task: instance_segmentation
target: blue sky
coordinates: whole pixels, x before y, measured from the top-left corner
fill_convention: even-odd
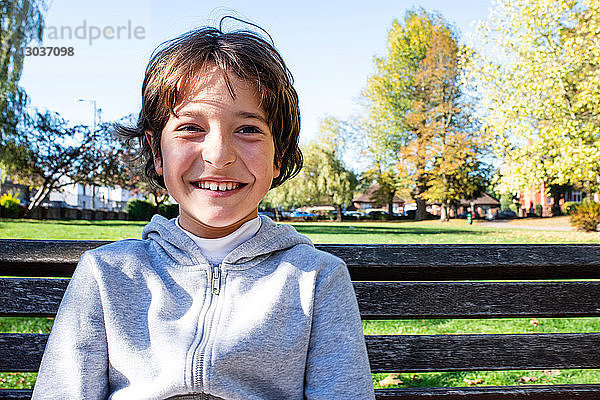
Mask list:
[[[372,1],[322,1],[310,0],[289,2],[272,0],[196,1],[105,0],[95,1],[53,0],[47,13],[44,46],[73,47],[74,56],[26,57],[21,83],[30,97],[30,106],[56,111],[74,123],[92,123],[92,106],[88,103],[76,102],[77,98],[94,99],[102,110],[102,120],[114,120],[126,115],[139,112],[141,83],[145,66],[153,49],[162,42],[199,25],[216,24],[222,15],[231,14],[257,23],[269,32],[294,75],[296,88],[299,94],[302,117],[302,142],[316,137],[320,118],[329,115],[344,119],[359,112],[359,97],[368,77],[373,71],[373,57],[385,54],[387,32],[394,19],[402,19],[406,10],[419,6],[429,10],[438,11],[464,34],[473,30],[474,21],[486,19],[492,0],[450,1],[437,0],[403,1],[376,0]],[[105,28],[111,37],[119,32],[121,37],[89,39],[94,33]],[[85,38],[68,37],[68,30],[75,34]]]

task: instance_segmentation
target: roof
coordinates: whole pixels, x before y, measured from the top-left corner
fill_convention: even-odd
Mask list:
[[[489,194],[484,192],[481,196],[475,199],[471,200],[467,200],[463,199],[460,201],[460,205],[468,206],[472,203],[476,206],[486,205],[491,206],[500,206],[500,202],[493,197]]]
[[[360,193],[356,195],[352,201],[362,203],[376,203],[376,201],[371,199],[371,197],[375,191],[379,189],[380,185],[374,184],[369,187],[366,192]],[[406,202],[395,194],[393,198],[393,203],[397,203],[402,204]]]

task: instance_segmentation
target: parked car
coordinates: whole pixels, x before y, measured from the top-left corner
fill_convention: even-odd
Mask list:
[[[275,219],[276,217],[275,213],[274,213],[270,211],[260,211],[259,210],[258,215],[263,215],[268,217],[272,219]]]
[[[343,213],[343,217],[344,219],[353,220],[359,220],[363,218],[364,214],[358,211],[344,211]]]
[[[313,221],[317,219],[317,215],[313,213],[304,211],[295,211],[290,214],[290,216],[291,220],[300,221]]]
[[[48,207],[63,208],[76,208],[76,207],[69,204],[64,201],[60,200],[62,201],[50,201],[42,203],[42,206]]]
[[[499,212],[495,214],[495,219],[510,219],[517,218],[517,214],[511,210],[505,210],[503,211],[499,211]]]
[[[366,218],[376,220],[384,220],[388,218],[388,212],[380,210],[368,210],[367,213]]]

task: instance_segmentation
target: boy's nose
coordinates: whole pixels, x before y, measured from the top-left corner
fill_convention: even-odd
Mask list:
[[[218,131],[213,131],[208,134],[205,140],[202,155],[204,161],[216,168],[223,168],[233,163],[236,158],[236,154],[230,139],[224,134]]]

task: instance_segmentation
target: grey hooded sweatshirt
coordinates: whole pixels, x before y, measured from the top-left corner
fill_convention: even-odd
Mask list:
[[[123,240],[87,252],[82,256],[63,299],[49,339],[33,394],[33,400],[50,399],[191,399],[374,399],[373,387],[357,304],[347,269],[340,259],[314,248],[310,240],[287,225],[278,226],[265,216],[257,234],[227,255],[221,265],[210,265],[194,242],[170,220],[156,215],[143,231],[142,240]]]

